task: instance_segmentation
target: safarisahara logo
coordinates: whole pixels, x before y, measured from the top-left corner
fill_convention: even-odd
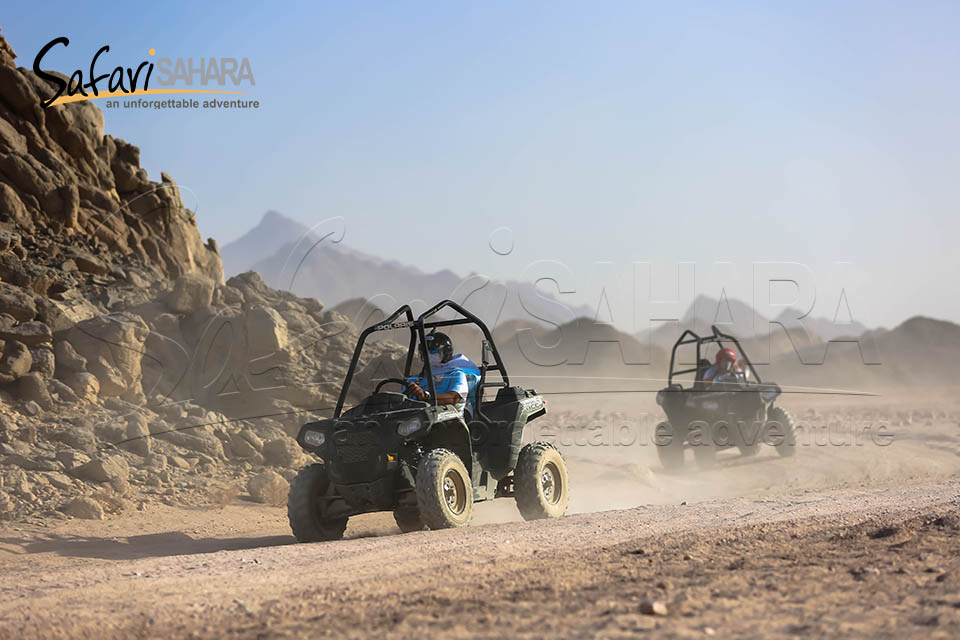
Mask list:
[[[156,63],[146,59],[134,67],[117,66],[109,73],[102,72],[101,56],[111,50],[108,44],[103,46],[92,56],[87,76],[81,68],[74,71],[67,80],[43,71],[40,66],[44,56],[56,46],[69,46],[69,38],[59,37],[52,40],[41,49],[34,60],[33,69],[36,74],[57,86],[56,93],[41,103],[44,108],[59,104],[97,99],[164,94],[248,94],[247,90],[206,88],[211,86],[254,87],[255,81],[251,65],[247,58],[238,59],[231,57],[172,58],[164,57],[156,58]],[[254,101],[238,101],[244,103],[229,106],[258,108],[260,103]],[[156,50],[150,47],[148,54],[152,57],[156,56]],[[200,107],[198,101],[192,101],[192,106]],[[228,106],[217,101],[213,106]],[[128,106],[149,106],[142,104],[133,104]]]

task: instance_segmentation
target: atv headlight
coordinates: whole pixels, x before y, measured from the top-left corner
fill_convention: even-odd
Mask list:
[[[303,436],[304,443],[312,447],[318,447],[324,444],[325,440],[325,433],[318,431],[306,431]]]
[[[658,405],[662,406],[664,401],[665,395],[664,390],[659,390],[656,396],[656,401]]]
[[[418,415],[398,422],[397,432],[400,436],[407,437],[418,431],[422,426],[422,420]]]
[[[779,390],[775,388],[769,388],[761,391],[761,398],[766,405],[774,401],[779,394]]]

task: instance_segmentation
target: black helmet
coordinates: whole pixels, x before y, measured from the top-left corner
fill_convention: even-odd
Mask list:
[[[426,346],[428,352],[438,352],[441,357],[441,362],[446,362],[453,357],[453,345],[451,340],[445,333],[436,332],[426,335]]]

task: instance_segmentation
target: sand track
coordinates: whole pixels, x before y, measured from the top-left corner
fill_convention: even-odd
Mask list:
[[[509,499],[478,505],[474,524],[467,529],[399,535],[389,513],[352,518],[344,541],[306,545],[293,544],[283,509],[239,501],[225,508],[150,506],[103,521],[52,519],[0,526],[0,638],[83,637],[102,639],[134,637],[479,637],[502,638],[634,637],[655,629],[667,636],[810,635],[959,637],[960,627],[960,423],[943,419],[897,426],[890,446],[807,446],[787,460],[767,448],[751,459],[726,450],[712,470],[698,471],[690,458],[682,473],[661,471],[653,447],[565,447],[573,488],[570,516],[555,521],[524,523]],[[640,604],[648,598],[664,602],[667,616],[643,615]],[[870,407],[851,414],[870,416]]]
[[[637,613],[638,592],[657,594],[659,584],[691,577],[690,570],[638,573],[630,582],[634,592],[625,600],[623,585],[605,584],[626,565],[627,546],[661,562],[680,553],[700,553],[719,539],[738,552],[704,559],[709,564],[734,562],[760,543],[757,536],[795,541],[787,546],[797,551],[823,533],[876,523],[959,513],[960,476],[902,486],[805,491],[764,498],[737,498],[682,505],[663,505],[579,515],[546,522],[482,525],[460,530],[356,538],[339,542],[304,545],[288,544],[290,538],[250,535],[276,525],[276,514],[238,536],[154,534],[103,539],[23,533],[20,545],[30,556],[14,556],[17,545],[9,536],[2,541],[7,551],[0,598],[0,637],[81,637],[269,635],[329,634],[365,637],[375,634],[400,637],[417,629],[447,630],[454,635],[497,635],[512,627],[520,637],[569,637],[567,624],[577,623],[576,604],[604,602],[632,613],[627,628],[656,626],[682,634],[708,624],[695,618],[703,609],[683,604],[677,592],[661,594],[672,610],[685,612],[660,618]],[[227,520],[242,531],[244,518],[263,518],[263,508],[235,507],[222,512],[219,527]],[[519,594],[541,594],[547,576],[549,591],[572,606],[555,611],[537,596],[522,606]],[[957,592],[938,619],[937,625],[956,625],[960,596]],[[600,617],[574,636],[621,629]],[[769,572],[772,579],[789,583],[797,567],[790,562]],[[817,610],[803,611],[801,602],[797,624],[812,624]],[[953,549],[943,549],[943,563],[957,557],[957,532],[952,533]],[[380,519],[367,524],[372,535],[390,528]],[[836,573],[839,590],[855,575],[846,571]],[[756,623],[757,608],[737,624]],[[936,565],[936,572],[949,573],[950,567]],[[189,513],[180,516],[190,526]]]

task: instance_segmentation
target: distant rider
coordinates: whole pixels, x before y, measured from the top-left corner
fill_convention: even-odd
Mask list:
[[[463,354],[454,354],[452,341],[446,334],[437,332],[426,336],[426,341],[431,372],[433,376],[438,405],[453,405],[463,414],[465,407],[469,415],[473,414],[473,393],[480,376],[479,368]],[[429,386],[422,374],[410,377],[405,392],[417,399],[429,400]]]
[[[743,382],[744,378],[742,371],[737,364],[737,356],[733,349],[728,348],[724,348],[719,350],[716,356],[715,364],[708,370],[704,376],[704,381],[708,386],[717,383]]]

